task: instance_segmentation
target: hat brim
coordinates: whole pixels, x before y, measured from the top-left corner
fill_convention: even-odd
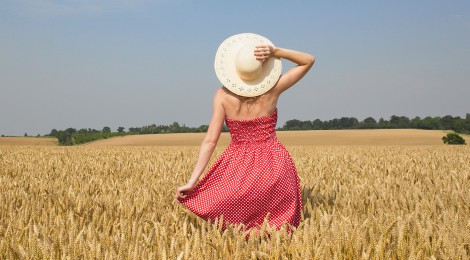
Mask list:
[[[282,71],[282,63],[280,59],[272,57],[263,63],[262,70],[258,78],[252,81],[245,81],[241,79],[237,72],[235,65],[235,56],[241,48],[251,44],[254,48],[259,45],[269,45],[274,46],[270,40],[262,36],[251,33],[242,33],[230,37],[223,41],[217,51],[214,64],[215,71],[218,78],[223,85],[232,92],[240,96],[251,97],[262,95],[268,91],[277,83]]]

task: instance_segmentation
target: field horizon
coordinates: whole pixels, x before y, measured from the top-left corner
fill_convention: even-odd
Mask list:
[[[345,146],[368,145],[377,146],[390,145],[406,146],[421,145],[444,145],[441,138],[446,135],[447,131],[439,130],[401,129],[352,129],[348,130],[316,130],[294,131],[277,131],[277,137],[284,145],[289,146],[334,145]],[[171,134],[159,134],[131,135],[114,137],[83,144],[81,146],[199,146],[204,138],[205,133],[173,133]],[[57,139],[49,137],[0,137],[0,145],[4,145],[45,146],[51,146],[58,145]],[[228,146],[231,140],[229,133],[222,133],[217,146]],[[461,135],[469,144],[470,136],[466,135]]]
[[[386,145],[410,146],[417,145],[444,145],[441,138],[446,135],[446,131],[438,130],[400,129],[353,129],[349,130],[317,130],[295,131],[277,131],[277,137],[285,146],[316,146],[314,145],[327,146],[333,145],[348,146],[377,145],[381,146]],[[199,146],[203,139],[206,133],[178,133],[176,134],[163,134],[133,135],[104,139],[84,144],[86,146]],[[229,133],[222,133],[219,139],[218,146],[228,146],[231,140]],[[470,142],[470,137],[463,135],[467,142]]]

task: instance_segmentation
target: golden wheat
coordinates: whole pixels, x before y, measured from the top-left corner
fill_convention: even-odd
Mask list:
[[[222,222],[211,224],[201,220],[173,201],[174,187],[186,181],[197,157],[198,147],[48,147],[0,146],[0,258],[61,258],[196,259],[364,259],[407,258],[464,259],[470,257],[470,149],[466,147],[426,146],[336,147],[332,146],[312,147],[288,147],[299,171],[304,205],[301,225],[289,236],[284,229],[277,231],[265,224],[261,228],[270,233],[269,237],[246,236],[247,232],[240,226],[230,227],[223,231],[219,228]],[[217,148],[215,156],[219,155],[223,148]]]

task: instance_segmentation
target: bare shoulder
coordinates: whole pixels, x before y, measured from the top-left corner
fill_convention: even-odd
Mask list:
[[[231,95],[231,93],[228,89],[223,86],[219,88],[218,88],[215,93],[215,95],[221,97],[225,97]]]
[[[230,94],[226,92],[228,91],[225,87],[221,87],[216,90],[214,96],[214,105],[219,106],[225,107],[225,105],[224,104],[228,101],[226,101],[229,95]]]
[[[214,96],[214,100],[219,100],[223,99],[225,95],[225,90],[224,92],[223,87],[222,87],[220,88],[219,88],[215,91]]]
[[[238,99],[236,95],[225,87],[220,87],[222,88],[217,89],[216,94],[215,92],[216,97],[221,99],[222,101],[227,102],[233,102]]]

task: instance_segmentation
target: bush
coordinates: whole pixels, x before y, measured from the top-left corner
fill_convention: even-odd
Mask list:
[[[455,133],[448,133],[447,136],[442,137],[442,139],[445,144],[456,145],[465,145],[465,139],[463,138],[459,135]]]

